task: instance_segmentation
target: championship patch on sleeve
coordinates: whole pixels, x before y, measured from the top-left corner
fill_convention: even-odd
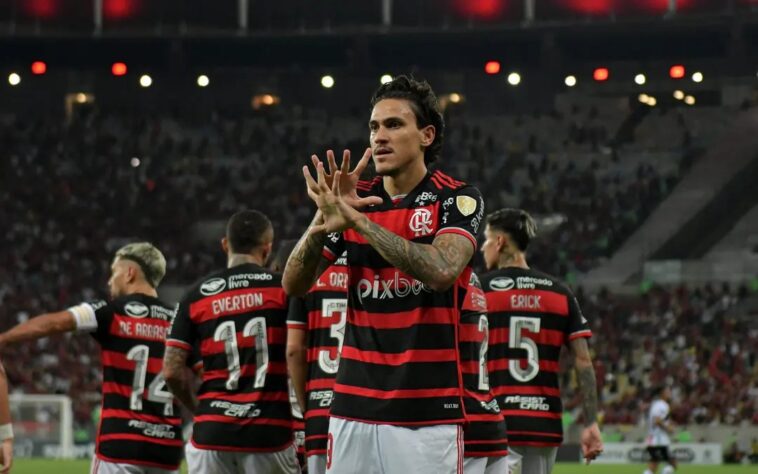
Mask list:
[[[477,200],[467,195],[456,196],[456,205],[458,209],[463,216],[468,216],[472,214],[476,211],[477,205]]]

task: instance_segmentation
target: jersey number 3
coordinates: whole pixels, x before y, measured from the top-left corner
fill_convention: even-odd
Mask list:
[[[322,317],[327,318],[332,318],[335,314],[339,314],[339,320],[330,325],[330,337],[337,339],[337,353],[335,358],[331,357],[330,350],[320,350],[318,358],[318,363],[321,370],[328,374],[336,374],[338,370],[341,349],[343,344],[346,321],[347,303],[347,299],[331,298],[324,298],[322,306]]]

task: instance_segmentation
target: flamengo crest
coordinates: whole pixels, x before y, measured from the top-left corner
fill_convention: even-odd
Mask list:
[[[428,209],[424,208],[419,208],[414,210],[414,212],[409,222],[409,229],[414,232],[414,237],[419,237],[429,235],[433,232],[432,212]]]

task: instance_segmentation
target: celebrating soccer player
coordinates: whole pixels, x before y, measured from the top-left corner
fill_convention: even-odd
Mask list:
[[[491,342],[490,382],[505,416],[508,431],[509,451],[521,456],[522,472],[532,474],[549,474],[554,464],[558,446],[562,443],[562,408],[559,388],[558,365],[561,346],[568,345],[573,353],[578,383],[583,399],[584,428],[581,437],[583,455],[588,463],[603,451],[597,421],[597,391],[595,374],[587,342],[591,332],[574,296],[566,286],[554,278],[528,267],[525,253],[530,240],[536,236],[535,222],[524,210],[502,209],[488,215],[482,252],[488,269],[492,271],[482,276],[482,287],[486,293]]]
[[[96,451],[91,470],[91,474],[110,474],[129,473],[142,474],[177,473],[182,457],[182,430],[179,410],[160,373],[166,335],[174,315],[173,308],[157,298],[156,288],[165,275],[166,261],[161,252],[151,244],[143,242],[126,245],[117,251],[111,267],[111,276],[108,282],[111,298],[111,302],[101,301],[86,302],[62,311],[43,315],[31,319],[0,335],[0,347],[71,331],[89,331],[100,345],[103,372],[101,421],[96,440]]]
[[[292,419],[285,358],[287,299],[281,286],[281,277],[263,267],[271,254],[274,236],[271,221],[259,211],[240,211],[230,218],[222,245],[227,257],[227,268],[210,275],[189,290],[180,303],[168,340],[164,361],[164,373],[172,392],[195,413],[192,438],[187,447],[187,462],[191,473],[272,473],[291,474],[300,472],[293,443]],[[188,378],[182,368],[193,351],[199,353],[203,367],[202,383],[196,401]]]
[[[314,155],[317,179],[304,167],[308,195],[318,206],[316,215],[287,262],[283,279],[284,288],[290,295],[304,296],[324,270],[346,250],[348,270],[348,299],[345,335],[330,413],[327,460],[327,472],[334,474],[364,472],[456,473],[462,469],[463,386],[459,368],[457,332],[484,209],[479,191],[438,171],[430,171],[427,166],[439,157],[445,123],[430,85],[402,76],[381,86],[373,97],[369,124],[370,148],[351,172],[349,152],[345,151],[340,169],[332,153],[327,153],[329,173]],[[378,176],[370,182],[358,181],[371,158]]]

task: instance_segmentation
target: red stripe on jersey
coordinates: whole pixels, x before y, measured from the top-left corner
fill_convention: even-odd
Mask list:
[[[485,445],[488,444],[492,444],[507,443],[509,439],[505,438],[502,438],[504,439],[488,440],[481,440],[473,439],[471,440],[471,444],[481,444]]]
[[[490,371],[503,370],[508,370],[508,362],[511,360],[518,360],[522,364],[521,367],[525,369],[527,368],[525,364],[527,358],[517,359],[502,358],[500,359],[492,360],[488,362],[488,367]],[[539,360],[539,370],[547,372],[559,372],[559,365],[558,361],[544,360]]]
[[[227,378],[229,375],[229,369],[218,369],[216,370],[209,370],[204,372],[202,379],[203,381],[207,381],[220,378]],[[269,362],[266,373],[271,374],[286,374],[286,363],[282,362]],[[254,377],[256,374],[257,368],[255,364],[244,364],[240,366],[241,377]]]
[[[442,180],[448,182],[456,187],[459,187],[465,184],[464,182],[455,179],[441,171],[437,170],[436,170],[434,174],[437,178]]]
[[[324,247],[322,250],[322,256],[330,262],[332,262],[332,263],[337,259],[337,255],[334,254],[328,247]]]
[[[123,385],[113,382],[103,382],[102,387],[102,391],[103,395],[108,394],[115,394],[127,397],[130,397],[132,392],[132,386]]]
[[[459,337],[460,342],[473,343],[479,343],[483,342],[484,336],[484,332],[479,330],[478,325],[472,324],[461,324],[459,330]],[[490,341],[492,340],[492,336],[490,336]]]
[[[328,417],[329,415],[329,408],[326,408],[322,409],[317,409],[309,410],[306,412],[305,419],[310,419],[316,417]]]
[[[101,354],[101,359],[103,366],[123,370],[134,371],[136,366],[136,361],[128,359],[125,354],[113,351],[103,350]],[[147,373],[156,374],[161,372],[163,366],[163,362],[161,358],[149,357],[147,364]]]
[[[324,312],[320,309],[309,311],[307,328],[308,330],[321,329],[330,329],[332,325],[340,321],[342,316],[342,312],[335,311],[329,316],[323,316]],[[346,299],[346,295],[342,298],[331,298],[334,299],[342,299],[343,301]]]
[[[441,397],[460,396],[460,389],[456,387],[452,388],[424,389],[379,390],[346,385],[335,383],[334,388],[335,392],[364,397],[385,399],[390,398],[434,398]],[[418,424],[430,424],[425,421]],[[434,424],[442,424],[442,422],[437,422]]]
[[[570,334],[569,336],[569,340],[574,340],[580,338],[588,338],[592,337],[592,333],[591,330],[582,330]]]
[[[342,349],[341,357],[367,363],[395,366],[413,362],[452,362],[457,361],[457,351],[454,349],[427,349],[409,350],[399,353],[384,353],[376,351],[362,351],[356,348],[350,346],[344,345]]]
[[[286,325],[287,329],[301,330],[305,330],[307,329],[307,325],[306,324],[301,322],[287,321]]]
[[[538,344],[560,347],[566,342],[566,335],[563,331],[546,329],[541,329],[535,333],[524,327],[521,329],[522,334],[527,333],[529,338]],[[489,332],[490,338],[490,344],[508,343],[509,339],[509,328],[490,328]]]
[[[159,439],[137,434],[106,434],[98,437],[98,441],[102,442],[112,440],[122,440],[143,442],[155,444],[159,444],[169,446],[183,446],[183,440]]]
[[[467,413],[466,418],[467,422],[499,422],[503,420],[503,416],[500,414],[473,414]]]
[[[267,288],[246,288],[224,292],[204,298],[192,303],[189,310],[192,322],[198,324],[224,316],[256,312],[271,309],[286,309],[286,295],[281,287],[271,287]]]
[[[508,456],[508,450],[488,451],[483,451],[485,452],[477,451],[472,451],[467,449],[465,452],[465,457],[495,457]],[[483,444],[472,440],[471,444],[476,445]],[[467,446],[470,444],[466,441],[465,444]]]
[[[332,265],[325,270],[319,277],[309,291],[311,293],[317,294],[320,292],[333,292],[346,293],[347,289],[347,280],[348,276],[347,267],[342,265]]]
[[[550,291],[536,290],[512,290],[508,291],[493,291],[487,292],[487,302],[490,313],[517,311],[524,312],[548,313],[563,316],[568,316],[569,312],[568,307],[568,299],[566,295]]]
[[[495,396],[506,395],[538,395],[560,397],[560,390],[557,388],[541,386],[504,386],[493,388],[493,393]]]
[[[328,435],[313,435],[309,436],[306,436],[305,439],[307,441],[311,441],[323,439],[328,439]]]
[[[522,410],[502,410],[501,412],[506,418],[506,422],[508,416],[516,416],[529,417],[542,418],[559,419],[562,417],[562,413],[542,412],[538,411]]]
[[[144,414],[142,413],[129,410],[113,409],[106,409],[101,412],[101,418],[110,418],[135,419],[151,423],[168,423],[176,425],[181,425],[181,417],[162,417]]]
[[[479,374],[480,363],[478,359],[476,360],[461,361],[460,365],[461,371],[465,374]]]
[[[332,389],[334,385],[335,381],[334,377],[328,378],[312,379],[307,381],[306,386],[306,391],[310,391],[320,389]]]
[[[375,313],[362,310],[353,310],[351,316],[350,324],[354,326],[367,327],[378,329],[402,329],[409,328],[418,324],[451,324],[455,319],[452,309],[439,307],[423,308],[420,307],[409,311],[405,311],[388,313]]]
[[[564,435],[560,434],[548,432],[528,431],[516,431],[508,430],[508,435],[517,435],[536,436],[540,436],[558,438],[562,438]]]
[[[550,442],[523,442],[519,441],[509,440],[509,444],[513,446],[527,446],[544,447],[548,447],[559,446],[562,444],[559,442],[554,443]]]
[[[176,339],[167,339],[166,342],[166,346],[179,348],[187,351],[191,351],[192,349],[192,345],[184,341],[183,341]]]
[[[217,392],[207,392],[202,394],[197,397],[200,400],[219,400],[239,402],[277,401],[289,401],[289,393],[284,391],[279,392],[265,391],[258,392],[247,392],[239,393]]]
[[[224,423],[229,424],[247,426],[252,425],[279,426],[291,428],[293,423],[291,419],[261,418],[242,418],[230,417],[222,415],[213,415],[208,414],[204,415],[198,415],[194,417],[194,423],[211,422]]]
[[[475,251],[478,247],[477,239],[470,233],[466,230],[462,228],[452,227],[447,227],[437,232],[436,236],[442,235],[448,233],[453,233],[467,238],[472,244]]]
[[[409,223],[414,215],[416,215],[422,210],[428,211],[430,220],[427,225],[428,229],[423,235],[434,235],[438,228],[439,216],[439,202],[429,205],[410,208],[393,208],[382,211],[377,211],[366,214],[371,221],[400,236],[407,239],[423,236],[420,234],[416,235],[410,228]],[[367,245],[368,241],[363,236],[353,229],[349,229],[343,233],[346,242]],[[393,267],[392,271],[397,271]]]
[[[170,322],[158,319],[150,318],[135,318],[118,314],[114,314],[109,329],[109,334],[113,336],[152,341],[163,341],[167,338],[170,326]]]
[[[201,355],[206,356],[216,354],[226,354],[225,340],[216,341],[210,337],[202,340],[200,345]],[[282,327],[267,327],[266,338],[269,345],[276,344],[285,344],[286,340],[286,329]],[[242,349],[247,348],[254,348],[256,339],[253,335],[243,335],[243,330],[242,329],[236,333],[236,337],[238,348]]]
[[[441,183],[434,174],[429,178],[438,190],[442,190],[443,189],[443,185]]]

